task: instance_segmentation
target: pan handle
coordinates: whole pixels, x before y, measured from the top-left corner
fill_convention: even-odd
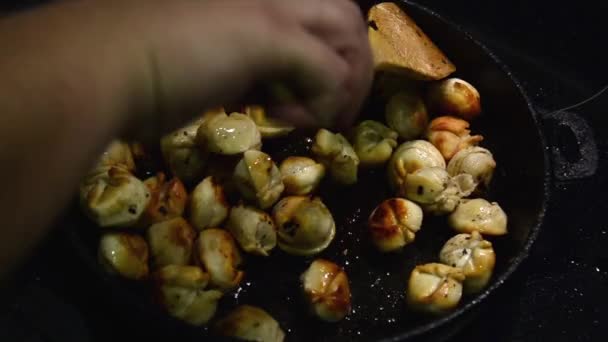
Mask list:
[[[565,111],[556,111],[542,115],[543,122],[552,158],[554,178],[560,181],[565,181],[581,179],[593,176],[597,170],[598,164],[598,152],[592,129],[585,119],[573,112]],[[544,113],[540,109],[538,113]]]

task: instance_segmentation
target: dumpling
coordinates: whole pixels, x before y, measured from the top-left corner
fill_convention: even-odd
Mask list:
[[[440,252],[439,258],[441,262],[449,266],[461,268],[466,278],[463,282],[465,293],[475,293],[480,291],[486,286],[490,279],[495,265],[495,254],[491,242],[484,240],[479,232],[474,231],[470,234],[459,234],[453,237],[446,242]]]
[[[257,106],[247,106],[244,111],[255,123],[260,133],[262,138],[272,138],[285,136],[296,128],[278,119],[268,117],[263,107]]]
[[[396,131],[401,138],[407,140],[416,139],[422,135],[428,123],[428,116],[426,107],[422,99],[414,93],[406,91],[401,91],[390,97],[385,109],[385,118],[389,127]]]
[[[214,177],[210,176],[199,183],[192,192],[189,205],[190,221],[195,228],[200,231],[207,228],[219,226],[227,217],[230,207],[226,200],[222,186],[215,182]]]
[[[197,326],[204,325],[215,315],[219,299],[223,296],[221,291],[206,288],[210,276],[204,272],[198,267],[194,266],[174,265],[170,265],[162,268],[155,274],[156,286],[160,301],[170,315],[189,324]]]
[[[153,264],[157,268],[169,265],[187,265],[191,260],[193,245],[196,234],[188,222],[181,217],[177,217],[172,219],[154,224],[147,229],[146,233]]]
[[[433,119],[428,127],[426,135],[428,140],[438,149],[446,160],[450,160],[457,152],[465,148],[476,145],[483,140],[483,136],[479,135],[470,136],[469,123],[464,120],[458,118],[447,116],[443,116]]]
[[[457,306],[462,296],[462,282],[465,278],[461,269],[437,263],[427,264],[416,266],[410,275],[406,297],[407,302],[413,309],[434,314],[440,314],[445,313]]]
[[[163,159],[174,176],[189,184],[199,179],[202,175],[206,164],[207,154],[204,150],[199,147],[196,138],[199,127],[203,119],[198,119],[181,128],[163,136],[160,143]]]
[[[477,147],[470,147],[459,151],[448,164],[447,169],[449,174],[453,176],[461,174],[470,174],[478,184],[485,189],[488,188],[493,176],[494,171],[496,167],[496,163],[491,152],[484,148],[475,146]]]
[[[159,173],[154,177],[150,177],[143,182],[149,190],[151,195],[149,203],[140,220],[138,225],[146,227],[152,224],[164,221],[170,219],[182,216],[185,208],[188,197],[184,184],[179,179],[175,177],[168,181],[163,173]]]
[[[428,92],[427,101],[430,107],[438,113],[458,116],[470,121],[476,117],[481,113],[480,95],[473,85],[461,79],[455,78],[450,78],[438,82],[431,85]]]
[[[234,171],[234,177],[235,185],[245,199],[255,202],[260,208],[265,209],[271,207],[280,197],[284,189],[281,174],[278,168],[269,155],[260,151],[250,150],[244,153],[242,158],[237,165]]]
[[[220,335],[246,341],[265,342],[282,342],[286,336],[281,329],[277,321],[265,311],[257,307],[247,305],[243,305],[236,308],[225,317],[218,320],[215,326],[216,330]]]
[[[470,233],[477,231],[485,235],[503,235],[507,233],[507,216],[500,206],[496,202],[491,203],[484,199],[478,198],[477,199],[463,200],[452,214],[448,218],[449,225],[456,231],[462,233]]]
[[[334,220],[331,213],[319,198],[312,199],[306,196],[290,196],[282,199],[273,207],[273,217],[278,230],[278,244],[281,249],[287,253],[298,255],[314,255],[324,250],[330,244],[334,237],[336,229]]]
[[[239,205],[231,209],[228,221],[226,227],[237,241],[243,250],[249,253],[265,256],[268,256],[270,251],[276,246],[277,237],[275,224],[270,216],[265,212],[249,206]]]
[[[334,322],[341,320],[350,313],[351,307],[351,295],[348,277],[342,268],[335,264],[329,261],[321,259],[316,259],[311,264],[307,270],[301,275],[301,279],[304,293],[311,310],[316,316],[325,321]]]
[[[325,174],[325,166],[307,157],[292,156],[284,159],[279,168],[285,188],[285,193],[289,195],[306,195],[315,191]]]
[[[354,132],[353,143],[353,147],[362,165],[369,166],[374,166],[381,165],[390,159],[393,150],[397,145],[398,133],[379,122],[371,120],[365,120],[357,125]]]
[[[145,184],[130,173],[127,169],[119,167],[111,167],[106,171],[96,174],[89,175],[80,186],[80,203],[85,213],[100,227],[126,227],[131,226],[138,222],[142,214],[149,204],[151,196],[149,191]]]
[[[408,200],[400,198],[392,198],[384,201],[374,209],[369,218],[368,223],[373,244],[382,252],[387,252],[397,250],[414,241],[416,232],[420,230],[423,218],[423,210],[416,204]]]
[[[96,166],[93,171],[101,171],[104,169],[108,169],[111,167],[121,167],[126,169],[131,172],[134,172],[136,168],[133,155],[130,147],[128,143],[118,140],[113,140],[106,148],[98,160]]]
[[[246,115],[239,113],[234,113],[227,115],[224,113],[220,113],[205,120],[200,126],[197,133],[197,137],[199,144],[204,145],[209,152],[226,155],[230,155],[239,154],[251,149],[257,149],[261,148],[261,136],[254,121]]]
[[[198,260],[209,275],[211,285],[225,291],[229,290],[237,286],[245,274],[237,268],[242,263],[242,258],[233,238],[228,232],[222,229],[210,228],[200,232],[197,242],[197,253]]]
[[[101,237],[98,252],[98,257],[101,264],[109,273],[116,274],[128,279],[135,280],[140,280],[146,278],[149,272],[148,259],[148,247],[145,240],[140,236],[132,234],[122,233],[106,233]]]
[[[333,179],[337,182],[346,185],[354,184],[357,180],[358,166],[360,161],[352,146],[342,134],[335,134],[325,129],[320,129],[316,134],[312,148],[312,151],[316,156],[320,162],[328,168]]]
[[[445,160],[439,151],[429,142],[422,140],[408,141],[399,146],[392,156],[387,166],[389,184],[390,184],[397,194],[402,196],[406,193],[404,188],[407,175],[419,169],[433,167],[445,168]]]

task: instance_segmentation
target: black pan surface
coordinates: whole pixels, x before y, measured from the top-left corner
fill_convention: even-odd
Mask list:
[[[277,249],[266,259],[247,255],[243,268],[247,274],[239,287],[221,300],[217,318],[238,304],[248,304],[262,307],[275,317],[287,334],[287,341],[316,341],[402,339],[419,335],[439,327],[468,311],[507,279],[527,254],[542,221],[549,190],[548,164],[543,139],[534,114],[519,85],[496,57],[466,34],[434,13],[414,3],[402,2],[407,12],[456,65],[458,69],[454,76],[463,78],[476,86],[482,97],[483,115],[472,123],[472,131],[484,135],[483,145],[493,152],[498,165],[490,191],[486,197],[499,202],[509,217],[509,235],[492,239],[497,255],[497,263],[494,276],[488,288],[479,295],[464,297],[458,309],[444,317],[429,317],[410,311],[404,301],[408,276],[415,265],[437,261],[440,248],[446,240],[455,234],[447,225],[445,219],[425,216],[423,226],[414,243],[397,254],[380,254],[372,247],[367,234],[367,218],[376,205],[390,196],[384,168],[360,171],[360,181],[352,187],[341,187],[328,183],[321,187],[319,194],[333,214],[337,224],[337,235],[329,248],[317,256],[333,261],[345,268],[350,280],[353,302],[353,313],[340,323],[323,323],[309,316],[300,294],[299,276],[313,259],[289,256]],[[133,321],[134,328],[158,330],[162,334],[185,340],[200,340],[209,333],[207,328],[192,328],[171,319],[153,304],[146,285],[128,283],[106,275],[96,263],[96,250],[100,231],[75,209],[68,220],[70,236],[80,253],[114,293],[119,311]],[[308,155],[313,132],[299,132],[282,139],[265,142],[264,150],[270,153],[277,163],[289,155]],[[378,99],[370,98],[361,116],[382,120],[384,106]],[[366,10],[370,3],[361,6]]]

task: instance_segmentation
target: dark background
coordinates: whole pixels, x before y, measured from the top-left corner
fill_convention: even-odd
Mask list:
[[[572,110],[590,124],[597,147],[600,159],[594,176],[576,180],[554,179],[555,192],[541,233],[528,259],[510,280],[487,302],[481,315],[456,336],[455,340],[467,339],[471,341],[535,341],[544,339],[556,341],[604,341],[608,335],[608,247],[608,202],[603,195],[607,192],[608,168],[608,92],[591,102]],[[595,1],[564,2],[544,1],[437,1],[420,1],[461,26],[491,49],[512,69],[541,113],[565,107],[589,97],[608,84],[606,16],[608,5]],[[118,330],[132,328],[128,321],[116,313],[121,304],[113,302],[111,294],[98,287],[95,279],[77,259],[58,231],[50,237],[23,269],[18,280],[19,288],[0,309],[0,341],[56,341],[119,340]],[[3,4],[5,10],[39,2],[20,1],[19,6]],[[563,151],[576,161],[576,148],[571,147]]]

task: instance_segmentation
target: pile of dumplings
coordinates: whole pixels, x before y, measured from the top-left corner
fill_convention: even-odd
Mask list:
[[[406,291],[407,302],[413,308],[432,313],[442,313],[456,306],[463,293],[474,293],[483,289],[491,277],[495,261],[492,244],[483,237],[507,234],[507,218],[500,206],[480,198],[490,185],[496,164],[491,152],[479,145],[484,137],[471,134],[468,121],[480,114],[479,94],[473,86],[463,80],[452,78],[430,84],[424,97],[417,91],[398,90],[387,98],[384,121],[366,120],[359,122],[351,131],[340,133],[321,128],[314,137],[310,156],[289,156],[277,164],[263,149],[264,140],[289,135],[295,128],[276,119],[267,117],[263,107],[250,106],[229,114],[221,108],[208,111],[185,126],[162,137],[159,147],[166,170],[145,179],[135,177],[138,160],[147,158],[145,148],[139,144],[116,141],[111,143],[81,183],[80,202],[85,214],[103,230],[98,249],[100,263],[109,272],[131,280],[152,280],[160,301],[169,315],[192,325],[213,324],[215,331],[225,336],[255,341],[282,341],[285,335],[276,321],[263,309],[247,305],[240,306],[224,317],[214,318],[220,298],[237,287],[247,276],[243,262],[248,254],[269,258],[276,247],[290,255],[314,257],[330,246],[336,235],[336,224],[330,210],[316,194],[321,181],[327,177],[344,187],[356,184],[360,168],[386,168],[386,178],[395,196],[380,203],[370,214],[368,222],[370,241],[382,254],[397,251],[413,243],[426,215],[445,215],[449,226],[459,234],[447,241],[439,254],[439,262],[418,266],[412,271]],[[351,312],[351,296],[348,277],[343,268],[329,260],[313,258],[308,268],[302,271],[300,280],[304,299],[309,303],[310,314],[329,322],[340,321]],[[442,115],[430,119],[429,113]]]

